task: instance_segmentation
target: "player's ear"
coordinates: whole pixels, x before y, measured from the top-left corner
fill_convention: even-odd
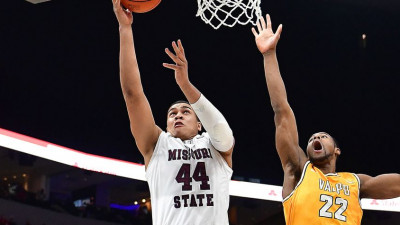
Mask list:
[[[341,154],[341,150],[339,148],[335,147],[335,154],[339,156]]]
[[[197,128],[199,132],[202,130],[202,126],[201,122],[197,122]]]

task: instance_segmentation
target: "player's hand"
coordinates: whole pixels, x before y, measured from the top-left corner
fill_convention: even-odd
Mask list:
[[[126,25],[131,26],[131,25],[133,21],[133,17],[131,12],[122,8],[120,0],[112,0],[114,12],[116,16],[120,26],[122,26]]]
[[[269,14],[266,15],[267,24],[262,16],[257,22],[257,25],[258,33],[254,27],[252,29],[253,34],[254,34],[257,47],[259,51],[263,54],[267,53],[269,51],[275,51],[278,42],[282,31],[282,24],[278,27],[275,33],[274,32],[273,33],[271,20]]]
[[[178,40],[178,46],[175,41],[172,42],[172,46],[174,50],[175,54],[173,54],[167,47],[165,50],[166,54],[176,63],[174,64],[163,63],[163,66],[167,68],[171,69],[175,71],[175,78],[178,85],[180,86],[188,82],[189,82],[188,73],[188,63],[186,59],[183,46],[180,40]]]

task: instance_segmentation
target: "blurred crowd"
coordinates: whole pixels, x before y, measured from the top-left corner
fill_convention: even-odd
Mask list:
[[[82,207],[76,207],[74,204],[72,199],[67,199],[57,198],[57,195],[52,196],[51,192],[49,197],[45,196],[45,192],[43,189],[36,193],[27,192],[21,184],[15,183],[13,184],[2,184],[0,190],[0,198],[15,201],[26,204],[45,209],[68,214],[83,218],[88,218],[111,222],[123,224],[151,225],[151,212],[149,212],[145,206],[138,207],[137,209],[129,211],[122,210],[106,207],[97,206],[94,199],[88,204],[86,204]],[[28,221],[24,224],[15,224],[13,216],[0,216],[0,225],[45,225],[43,224],[32,224]]]

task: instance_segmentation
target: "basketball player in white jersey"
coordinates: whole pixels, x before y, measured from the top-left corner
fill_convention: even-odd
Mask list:
[[[146,177],[150,188],[153,224],[192,225],[228,225],[229,183],[232,173],[232,155],[234,140],[231,129],[223,116],[189,81],[187,61],[181,41],[172,44],[175,54],[167,49],[165,51],[175,64],[163,63],[164,67],[174,70],[176,81],[189,103],[180,101],[175,103],[167,110],[167,132],[162,131],[155,123],[149,103],[143,91],[133,40],[132,23],[133,19],[131,13],[123,10],[120,4],[120,0],[113,0],[114,11],[119,23],[120,45],[120,77],[122,89],[128,112],[132,132],[139,150],[144,158],[146,170]],[[199,134],[203,125],[207,132]]]

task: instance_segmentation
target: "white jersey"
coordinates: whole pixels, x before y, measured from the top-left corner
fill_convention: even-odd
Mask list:
[[[160,135],[152,156],[147,168],[146,176],[150,191],[151,196],[153,225],[228,225],[228,216],[227,212],[229,205],[229,182],[233,172],[218,151],[213,148],[208,133],[203,133],[190,140],[182,141],[181,139],[172,137],[170,133],[162,132]]]

